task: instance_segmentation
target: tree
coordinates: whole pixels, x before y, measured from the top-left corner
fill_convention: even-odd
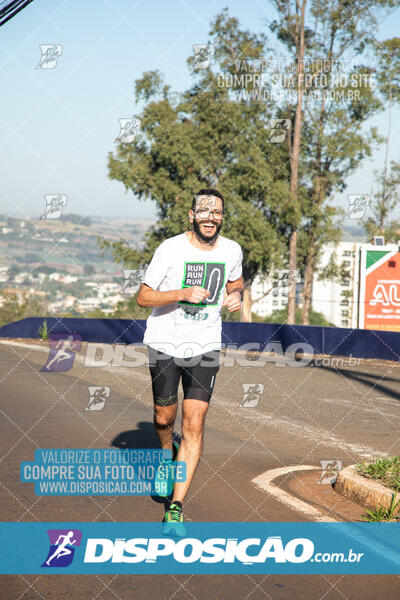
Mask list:
[[[376,184],[375,188],[372,192],[369,208],[371,209],[372,215],[364,223],[364,228],[368,235],[369,240],[372,241],[374,236],[378,235],[383,236],[386,243],[398,243],[400,236],[400,219],[389,219],[394,209],[399,207],[400,177],[400,162],[392,161],[389,167],[384,167],[383,171],[374,171]]]
[[[400,188],[400,162],[392,161],[389,165],[389,152],[392,123],[392,104],[400,102],[400,38],[392,38],[376,44],[376,51],[378,58],[378,82],[380,91],[388,113],[388,129],[386,139],[384,165],[382,170],[374,172],[377,185],[372,191],[370,207],[373,215],[367,219],[363,226],[371,240],[376,235],[383,235],[386,242],[397,242],[400,235],[400,219],[389,220],[392,212],[398,205],[398,196]]]
[[[8,290],[0,290],[0,326],[28,317],[43,316],[48,314],[47,304],[42,299],[35,295],[31,295],[23,294],[20,301],[17,294]]]
[[[227,213],[223,228],[223,234],[238,241],[244,250],[243,271],[245,286],[242,319],[251,321],[251,284],[257,273],[268,273],[272,266],[281,264],[284,253],[287,216],[292,210],[289,198],[287,158],[287,147],[269,143],[266,133],[266,125],[273,112],[272,102],[252,103],[244,99],[233,99],[224,83],[235,75],[239,78],[246,74],[243,57],[261,58],[265,51],[266,38],[240,29],[237,19],[230,18],[226,9],[212,23],[210,36],[215,48],[215,58],[220,70],[219,76],[210,69],[194,71],[195,83],[177,98],[172,96],[169,86],[164,84],[160,72],[147,72],[135,83],[136,99],[147,102],[141,114],[141,131],[130,144],[120,142],[115,153],[109,155],[109,176],[121,182],[141,199],[151,198],[157,202],[158,222],[144,235],[144,247],[132,249],[124,240],[114,243],[103,241],[102,248],[112,248],[115,260],[130,268],[138,268],[148,262],[160,241],[184,231],[188,225],[188,212],[194,195],[201,187],[217,187],[225,196]],[[193,60],[189,58],[188,63],[193,66]]]
[[[274,311],[268,316],[262,320],[269,323],[274,323],[279,324],[283,323],[287,318],[287,314],[288,310],[286,306],[286,308]],[[310,310],[310,325],[315,326],[335,326],[325,319],[325,318],[322,314],[312,310]],[[296,306],[295,316],[296,324],[301,324],[302,318],[300,309]]]
[[[293,136],[288,139],[290,159],[290,196],[294,207],[289,246],[289,268],[292,272],[297,270],[297,235],[300,217],[300,212],[298,194],[298,186],[301,131],[303,121],[302,112],[304,81],[305,21],[307,0],[295,0],[293,13],[292,1],[275,0],[273,3],[280,14],[281,19],[279,23],[275,21],[271,27],[272,31],[277,31],[278,37],[294,54],[294,60],[296,67],[296,75],[295,82],[297,94],[297,99],[295,105],[293,123]],[[295,324],[295,303],[296,293],[295,286],[292,286],[288,294],[288,309],[287,324]]]
[[[310,157],[303,174],[310,181],[310,196],[303,208],[305,219],[303,230],[306,234],[304,272],[304,300],[302,310],[302,323],[308,325],[311,302],[314,273],[319,254],[327,243],[340,241],[339,223],[335,219],[340,212],[331,205],[332,197],[336,191],[343,191],[346,178],[357,169],[364,158],[371,155],[373,147],[380,139],[375,128],[363,131],[361,125],[382,106],[369,86],[350,87],[349,81],[361,81],[366,69],[352,70],[343,80],[344,84],[335,84],[336,75],[330,67],[326,77],[327,89],[336,94],[330,99],[323,95],[319,101],[306,104],[303,141],[305,154]],[[357,92],[359,96],[358,100],[354,99]]]
[[[94,266],[90,264],[84,264],[83,271],[84,275],[87,276],[94,274],[96,271]]]
[[[346,59],[349,49],[358,56],[373,44],[379,16],[383,10],[396,5],[391,0],[379,2],[369,0],[353,3],[340,0],[313,1],[306,11],[306,0],[273,0],[280,19],[272,23],[271,28],[286,48],[295,65],[294,86],[297,92],[295,103],[288,102],[286,109],[293,122],[293,132],[290,147],[291,194],[296,209],[291,227],[289,269],[297,270],[298,228],[304,228],[306,219],[309,243],[304,269],[305,283],[305,299],[303,307],[303,322],[308,324],[314,267],[321,241],[334,239],[337,233],[332,225],[333,210],[329,208],[326,202],[335,189],[343,188],[345,178],[371,150],[371,142],[378,138],[373,130],[369,136],[361,136],[360,125],[380,106],[371,91],[358,84],[356,88],[363,93],[340,103],[336,106],[325,99],[324,91],[337,87],[337,92],[344,92],[350,84],[334,84],[333,69],[338,60]],[[289,295],[288,312],[288,323],[294,323],[295,293],[294,287]],[[309,186],[309,201],[301,200],[299,193],[299,177],[303,184]],[[370,74],[371,70],[360,67],[354,69],[354,74]],[[319,101],[313,102],[313,94],[316,90],[321,92]],[[337,142],[341,151],[341,155],[334,149]],[[308,140],[304,140],[308,130]]]

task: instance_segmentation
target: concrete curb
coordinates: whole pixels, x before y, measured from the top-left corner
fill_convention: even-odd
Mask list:
[[[340,470],[333,488],[341,494],[363,506],[369,509],[374,509],[379,506],[389,507],[391,502],[394,491],[371,479],[363,477],[355,472],[354,465],[350,465],[344,469]],[[394,513],[400,514],[400,506]]]

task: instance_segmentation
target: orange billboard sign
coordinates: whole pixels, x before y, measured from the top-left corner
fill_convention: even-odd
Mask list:
[[[360,327],[366,329],[400,331],[400,251],[394,250],[377,249],[375,246],[374,249],[363,249],[361,257],[360,304]]]

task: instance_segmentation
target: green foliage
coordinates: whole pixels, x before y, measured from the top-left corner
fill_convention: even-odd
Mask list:
[[[94,274],[96,271],[94,266],[90,264],[84,264],[83,271],[84,275],[86,276]]]
[[[389,507],[380,506],[376,506],[375,510],[371,510],[367,509],[366,514],[361,516],[361,519],[370,522],[377,522],[394,520],[399,518],[397,515],[397,510],[400,505],[400,501],[396,501],[397,497],[397,493],[393,493],[391,498],[391,502]]]
[[[400,38],[395,37],[382,41],[378,41],[375,46],[378,59],[378,63],[377,80],[379,85],[380,91],[385,99],[390,103],[395,102],[400,102]]]
[[[17,321],[26,317],[41,316],[48,313],[47,305],[35,295],[29,296],[25,294],[20,302],[16,293],[5,290],[0,290],[0,300],[2,304],[0,307],[0,326]]]
[[[306,278],[305,285],[308,300],[311,293],[311,281],[321,252],[325,244],[340,239],[340,222],[337,218],[344,215],[331,205],[335,193],[344,191],[347,177],[358,169],[362,160],[371,156],[374,146],[382,140],[375,128],[363,128],[362,124],[383,108],[382,99],[372,86],[365,83],[367,77],[375,74],[377,66],[376,56],[368,55],[367,50],[376,48],[376,30],[382,14],[394,5],[393,0],[384,0],[378,4],[373,0],[366,0],[361,3],[336,0],[311,1],[304,11],[304,72],[308,79],[299,84],[308,94],[303,104],[302,125],[300,142],[299,175],[300,186],[296,199],[300,206],[301,214],[297,252],[297,267]],[[307,2],[272,0],[279,17],[269,25],[294,65],[298,64],[301,16]],[[337,61],[350,62],[354,55],[359,56],[360,65],[353,65],[349,73],[336,69]],[[297,96],[287,105],[287,116],[293,115],[297,107]],[[393,58],[393,44],[389,48],[382,43],[381,54],[390,52]],[[295,86],[297,82],[295,68],[288,69],[285,74],[293,73]],[[382,83],[389,80],[382,74]],[[338,79],[338,73],[345,76]]]
[[[364,461],[357,464],[355,468],[358,473],[363,476],[369,478],[380,481],[384,485],[393,489],[396,491],[400,491],[400,455],[387,458],[377,458],[375,461],[371,462]]]
[[[270,315],[262,319],[264,322],[281,324],[286,322],[287,316],[287,308],[276,310]],[[322,314],[317,312],[313,310],[310,310],[310,325],[319,326],[334,326],[328,322]],[[302,319],[301,310],[296,306],[295,317],[295,324],[302,324]]]
[[[42,340],[46,341],[48,338],[48,331],[47,320],[45,320],[39,328],[38,333]]]
[[[152,309],[138,306],[136,301],[137,293],[136,293],[126,302],[119,302],[116,307],[112,314],[112,318],[129,319],[146,319],[150,314]]]
[[[375,36],[379,20],[386,11],[394,6],[394,0],[364,0],[360,3],[325,0],[312,2],[305,12],[305,73],[313,77],[307,91],[334,91],[335,98],[320,96],[308,97],[303,106],[297,193],[293,195],[288,187],[293,172],[291,154],[297,100],[277,101],[271,98],[261,102],[233,98],[219,81],[220,76],[246,74],[245,58],[266,58],[272,45],[266,34],[256,34],[242,28],[239,22],[224,9],[211,23],[209,37],[215,48],[212,69],[192,70],[193,82],[189,88],[174,96],[159,71],[147,71],[135,83],[136,101],[145,101],[141,115],[141,131],[132,143],[120,142],[108,161],[109,177],[121,183],[141,200],[152,199],[157,204],[158,222],[145,234],[142,247],[132,248],[123,238],[116,242],[100,241],[100,248],[112,250],[114,260],[128,268],[139,268],[149,262],[157,246],[165,239],[188,230],[188,213],[193,195],[200,187],[217,187],[226,199],[226,213],[222,234],[238,241],[244,250],[243,273],[247,289],[257,273],[268,275],[272,268],[288,267],[288,242],[293,231],[298,229],[297,266],[303,276],[306,270],[311,280],[324,244],[340,239],[340,221],[343,213],[332,205],[333,195],[345,189],[347,179],[382,140],[376,129],[363,127],[365,122],[383,108],[385,98],[395,99],[399,87],[398,38],[377,43]],[[284,55],[295,63],[298,50],[302,2],[273,0],[279,18],[271,24],[270,30],[283,47]],[[269,144],[266,125],[269,118],[289,118],[292,130],[286,144]],[[354,65],[346,80],[336,80],[335,61],[352,59],[359,55],[360,65]],[[368,76],[377,71],[379,84],[377,91],[360,81],[355,85],[349,81],[352,76]],[[327,84],[319,81],[321,57],[328,62],[323,69]],[[383,74],[391,61],[394,65],[388,78]],[[276,43],[271,50],[278,55],[281,48]],[[372,57],[366,52],[372,48],[376,52]],[[188,65],[193,68],[193,58],[188,58]],[[246,90],[255,89],[254,83],[250,83]],[[238,83],[232,92],[241,90]]]
[[[109,155],[109,177],[119,181],[142,200],[153,199],[157,204],[158,222],[144,235],[144,248],[132,249],[123,239],[115,243],[101,242],[101,248],[111,248],[115,260],[130,269],[149,262],[155,249],[164,239],[181,233],[189,228],[188,215],[193,195],[202,187],[216,186],[226,198],[226,212],[222,233],[240,243],[244,252],[244,278],[250,282],[258,272],[268,273],[272,263],[280,264],[285,253],[285,229],[283,225],[293,212],[289,198],[287,148],[283,145],[269,143],[265,125],[268,118],[274,116],[272,103],[235,102],[229,95],[226,87],[219,86],[217,77],[210,69],[193,74],[196,79],[191,88],[172,101],[169,86],[162,83],[161,74],[154,72],[145,73],[136,83],[136,96],[148,101],[141,114],[141,132],[131,144],[120,143],[115,153]],[[216,48],[215,58],[223,73],[236,73],[236,62],[248,56],[262,57],[265,52],[265,36],[256,36],[240,29],[238,21],[229,17],[225,10],[212,22],[210,36]]]
[[[400,219],[390,219],[393,210],[398,207],[398,201],[400,189],[400,162],[392,161],[388,173],[385,169],[381,172],[375,171],[374,173],[376,185],[371,197],[369,208],[372,213],[364,222],[364,228],[371,242],[375,235],[383,235],[385,239],[385,243],[397,243],[400,238]]]

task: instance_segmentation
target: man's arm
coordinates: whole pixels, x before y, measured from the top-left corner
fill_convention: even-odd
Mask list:
[[[241,305],[242,293],[244,290],[244,285],[243,278],[242,276],[237,279],[233,281],[228,281],[226,285],[227,296],[224,301],[222,306],[226,306],[230,312],[237,311],[241,309]]]
[[[140,307],[150,307],[152,308],[162,306],[181,301],[185,301],[196,304],[202,301],[210,292],[202,287],[194,286],[175,290],[163,291],[155,290],[146,284],[142,283],[137,296],[137,302]]]
[[[244,290],[244,283],[243,278],[242,276],[237,279],[233,281],[228,281],[226,285],[226,288],[228,295],[236,291],[243,292]]]

